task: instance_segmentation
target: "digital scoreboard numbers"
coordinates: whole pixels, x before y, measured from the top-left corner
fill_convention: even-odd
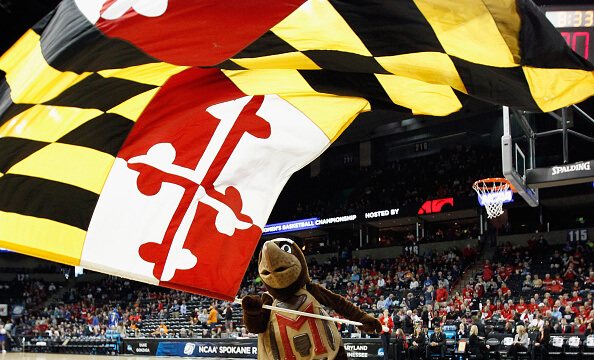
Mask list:
[[[591,51],[594,51],[594,6],[584,8],[584,6],[548,6],[544,8],[545,15],[548,19],[560,32],[569,46],[576,52],[591,62],[593,62],[594,56]]]
[[[594,27],[594,10],[567,10],[565,11],[546,11],[546,16],[553,25],[557,28],[565,28],[588,27]]]

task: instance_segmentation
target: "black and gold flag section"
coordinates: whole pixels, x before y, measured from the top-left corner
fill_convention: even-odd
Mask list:
[[[593,95],[594,84],[593,65],[570,50],[559,33],[531,1],[523,0],[443,0],[363,0],[313,0],[308,2],[247,47],[219,66],[244,92],[262,94],[272,88],[287,92],[286,99],[291,99],[289,92],[316,93],[361,97],[368,100],[372,108],[388,108],[416,114],[446,115],[460,109],[467,95],[494,103],[534,112],[549,111],[581,101]]]

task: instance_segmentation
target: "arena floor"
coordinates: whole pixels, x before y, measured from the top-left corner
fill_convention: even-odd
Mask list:
[[[160,360],[173,358],[180,359],[180,357],[152,356],[116,355],[85,355],[63,354],[39,353],[29,353],[11,352],[4,354],[0,354],[0,360],[57,360],[61,359],[74,360],[109,360],[113,359],[124,360],[130,359],[131,360]],[[229,359],[217,358],[217,360],[231,360]],[[207,359],[205,358],[194,358],[197,359]]]

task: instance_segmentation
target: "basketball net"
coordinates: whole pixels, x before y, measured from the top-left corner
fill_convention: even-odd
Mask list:
[[[490,219],[498,217],[504,213],[503,208],[503,203],[512,199],[508,198],[514,193],[510,191],[510,184],[506,179],[500,178],[492,178],[490,179],[477,180],[473,185],[473,188],[477,193],[483,205],[486,209],[488,217]]]

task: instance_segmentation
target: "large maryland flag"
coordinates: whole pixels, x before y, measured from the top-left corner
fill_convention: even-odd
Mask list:
[[[290,175],[320,155],[361,112],[381,108],[416,114],[446,115],[458,110],[467,96],[531,111],[548,111],[580,101],[594,94],[593,65],[573,53],[539,10],[529,0],[64,0],[57,9],[32,28],[0,59],[0,246],[31,255],[142,281],[225,299],[233,298],[276,198]]]

